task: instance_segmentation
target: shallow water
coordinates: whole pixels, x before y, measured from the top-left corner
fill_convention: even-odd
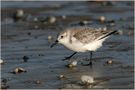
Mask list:
[[[104,89],[111,88],[133,88],[134,82],[133,77],[134,79],[134,59],[133,55],[134,55],[133,49],[134,43],[134,33],[128,34],[129,30],[133,32],[133,18],[134,20],[133,11],[133,6],[132,2],[116,2],[111,6],[104,6],[99,3],[95,2],[56,2],[58,3],[50,2],[6,2],[2,2],[2,21],[1,38],[2,42],[1,51],[1,57],[4,61],[4,65],[1,66],[1,74],[2,80],[7,78],[7,83],[10,87],[8,88],[15,89],[22,89],[27,88],[25,89],[56,88],[106,88]],[[79,53],[70,61],[74,60],[78,61],[77,67],[73,68],[68,68],[64,65],[68,65],[68,61],[62,61],[63,57],[70,55],[72,51],[65,49],[62,45],[58,45],[51,49],[50,46],[53,42],[59,32],[63,30],[60,28],[65,28],[71,26],[79,26],[84,24],[78,24],[83,20],[91,22],[85,25],[87,26],[100,27],[106,27],[110,29],[120,30],[124,33],[121,35],[117,34],[112,36],[105,41],[102,46],[98,51],[94,52],[93,61],[93,69],[88,66],[82,66],[81,62],[82,63],[88,63],[89,53]],[[18,8],[22,8],[26,15],[30,15],[30,18],[26,19],[22,21],[14,22],[11,14],[13,14]],[[82,75],[88,75],[94,78],[95,84],[91,86],[86,87],[80,84]],[[52,16],[56,16],[57,21],[52,24],[45,24],[39,21],[35,22],[32,20],[36,17],[41,19],[51,15]],[[114,26],[109,23],[101,23],[97,20],[101,15],[106,17],[106,20],[114,20]],[[21,67],[26,69],[27,73],[14,74],[10,73],[17,67]],[[23,62],[23,56],[29,57],[28,62]],[[67,78],[63,79],[59,79],[58,76],[62,74]],[[107,60],[111,60],[114,62],[110,65],[106,64]],[[47,39],[50,34],[54,38],[50,41]],[[36,83],[37,79],[42,82],[40,84]],[[66,19],[62,19],[62,15],[66,15]]]

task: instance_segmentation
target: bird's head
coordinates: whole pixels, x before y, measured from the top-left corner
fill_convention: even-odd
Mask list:
[[[58,34],[58,38],[57,39],[51,46],[51,48],[57,44],[58,43],[62,44],[66,44],[66,43],[68,40],[68,32],[60,32],[62,33]]]

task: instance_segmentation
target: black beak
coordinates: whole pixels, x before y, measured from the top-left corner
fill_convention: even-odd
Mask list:
[[[58,40],[57,40],[49,47],[51,48],[57,44],[58,42]]]

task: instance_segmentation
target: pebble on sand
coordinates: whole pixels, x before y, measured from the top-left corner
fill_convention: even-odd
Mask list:
[[[83,85],[89,85],[94,83],[94,78],[92,76],[86,75],[82,75],[81,78],[81,82],[82,80]]]
[[[75,60],[71,62],[68,64],[69,69],[70,68],[78,66],[77,65],[77,61]]]
[[[39,21],[38,20],[38,18],[36,17],[32,20],[35,22]]]
[[[53,38],[50,34],[48,37],[48,40],[52,40]]]
[[[105,22],[105,17],[103,16],[101,16],[100,15],[99,20],[101,23]]]
[[[62,74],[57,77],[60,79],[64,79],[66,77]]]
[[[83,25],[81,26],[86,25],[90,23],[90,21],[83,20],[85,21],[81,21],[80,20],[79,25]]]
[[[38,80],[36,80],[35,83],[38,84],[42,84],[42,81]]]
[[[24,11],[22,9],[18,9],[15,13],[14,16],[14,20],[17,21],[23,18],[24,16]]]
[[[109,60],[105,63],[110,64],[114,63],[113,62],[112,60]]]
[[[56,22],[56,17],[54,16],[50,16],[48,17],[47,18],[47,22],[52,24]]]
[[[20,67],[16,67],[18,68],[14,68],[16,69],[12,72],[10,73],[16,74],[24,72],[26,72],[26,70]]]

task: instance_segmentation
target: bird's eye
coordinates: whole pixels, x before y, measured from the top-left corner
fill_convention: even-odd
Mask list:
[[[61,36],[62,39],[64,36]]]

